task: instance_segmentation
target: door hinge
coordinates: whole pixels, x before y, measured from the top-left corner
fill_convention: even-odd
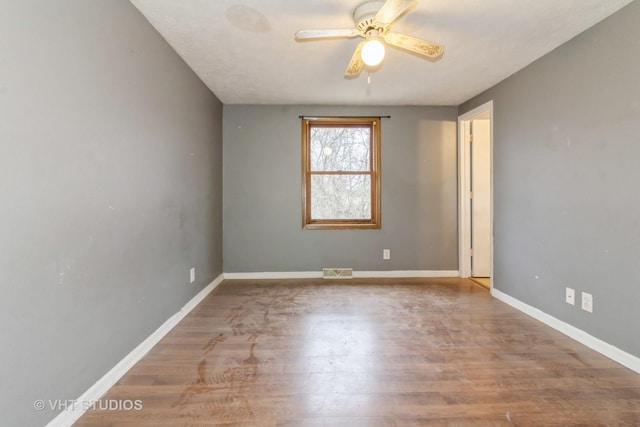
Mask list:
[[[469,255],[472,256],[473,256],[473,251],[472,247],[469,251]]]
[[[469,199],[473,199],[473,191],[470,191],[469,194]]]
[[[473,134],[470,134],[469,137],[469,142],[472,143],[473,141]]]

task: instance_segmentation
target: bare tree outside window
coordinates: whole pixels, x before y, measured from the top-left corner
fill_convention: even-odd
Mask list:
[[[379,216],[379,166],[380,122],[378,118],[303,118],[303,227],[308,228],[380,228]]]

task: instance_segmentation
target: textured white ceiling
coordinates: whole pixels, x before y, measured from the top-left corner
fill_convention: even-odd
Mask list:
[[[359,39],[338,39],[298,42],[293,39],[297,29],[353,28],[352,12],[364,0],[130,0],[224,104],[417,105],[458,105],[502,80],[611,14],[633,0],[420,0],[417,6],[394,24],[393,30],[443,44],[446,52],[438,61],[430,61],[390,47],[382,67],[371,74],[371,83],[367,84],[367,71],[351,81],[342,76]]]

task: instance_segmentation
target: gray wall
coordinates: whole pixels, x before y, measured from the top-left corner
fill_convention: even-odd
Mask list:
[[[640,323],[640,270],[638,266],[640,251],[640,199],[638,195],[640,147],[640,40],[638,28],[640,21],[640,2],[636,1],[488,91],[461,106],[461,114],[490,99],[494,99],[494,178],[495,288],[579,328],[636,356],[640,356],[640,341],[637,328]],[[595,311],[591,314],[564,303],[565,286],[593,294]]]
[[[224,150],[224,272],[291,271],[318,271],[324,267],[351,267],[357,270],[457,270],[457,202],[456,129],[457,107],[358,107],[298,106],[225,106],[223,124]],[[378,230],[301,230],[301,123],[298,115],[391,115],[390,119],[382,119],[382,228]],[[391,260],[382,260],[382,248],[391,248]]]
[[[4,426],[43,425],[56,414],[49,409],[39,412],[33,408],[34,399],[75,399],[222,271],[222,139],[221,104],[128,1],[42,0],[8,0],[0,4],[0,326],[0,424]],[[196,266],[196,282],[189,285],[189,267]]]

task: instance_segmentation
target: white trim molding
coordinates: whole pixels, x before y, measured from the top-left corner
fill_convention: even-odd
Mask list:
[[[185,317],[214,289],[222,282],[224,277],[221,273],[217,278],[204,288],[182,307],[182,309],[167,320],[163,324],[86,391],[76,400],[77,405],[72,405],[65,410],[61,412],[51,421],[47,425],[47,427],[66,427],[71,425],[76,421],[85,413],[89,406],[82,402],[93,402],[97,401],[125,374],[139,361],[170,331]]]
[[[314,278],[322,278],[322,271],[299,271],[297,272],[242,272],[224,273],[224,279],[231,279],[229,280],[238,279],[291,279]]]
[[[494,297],[560,332],[594,350],[620,364],[640,374],[640,358],[624,351],[593,336],[538,309],[508,295],[492,287],[491,293]]]
[[[386,278],[384,277],[406,278],[415,277],[420,278],[459,277],[459,272],[456,270],[393,270],[391,271],[353,271],[353,278]],[[322,278],[322,271],[301,271],[299,272],[250,272],[244,273],[240,272],[228,273],[224,273],[224,279],[291,279],[314,278]]]
[[[459,277],[459,272],[456,270],[394,270],[390,271],[353,271],[353,278],[442,278]]]
[[[458,117],[458,207],[458,222],[459,236],[458,240],[459,252],[459,265],[460,277],[467,278],[471,276],[471,203],[470,199],[471,181],[471,152],[469,140],[470,132],[470,124],[473,119],[482,114],[489,114],[490,124],[490,167],[491,171],[490,186],[491,190],[490,201],[490,215],[491,255],[491,276],[493,276],[493,173],[493,149],[494,139],[493,130],[494,126],[493,99],[483,104]]]

